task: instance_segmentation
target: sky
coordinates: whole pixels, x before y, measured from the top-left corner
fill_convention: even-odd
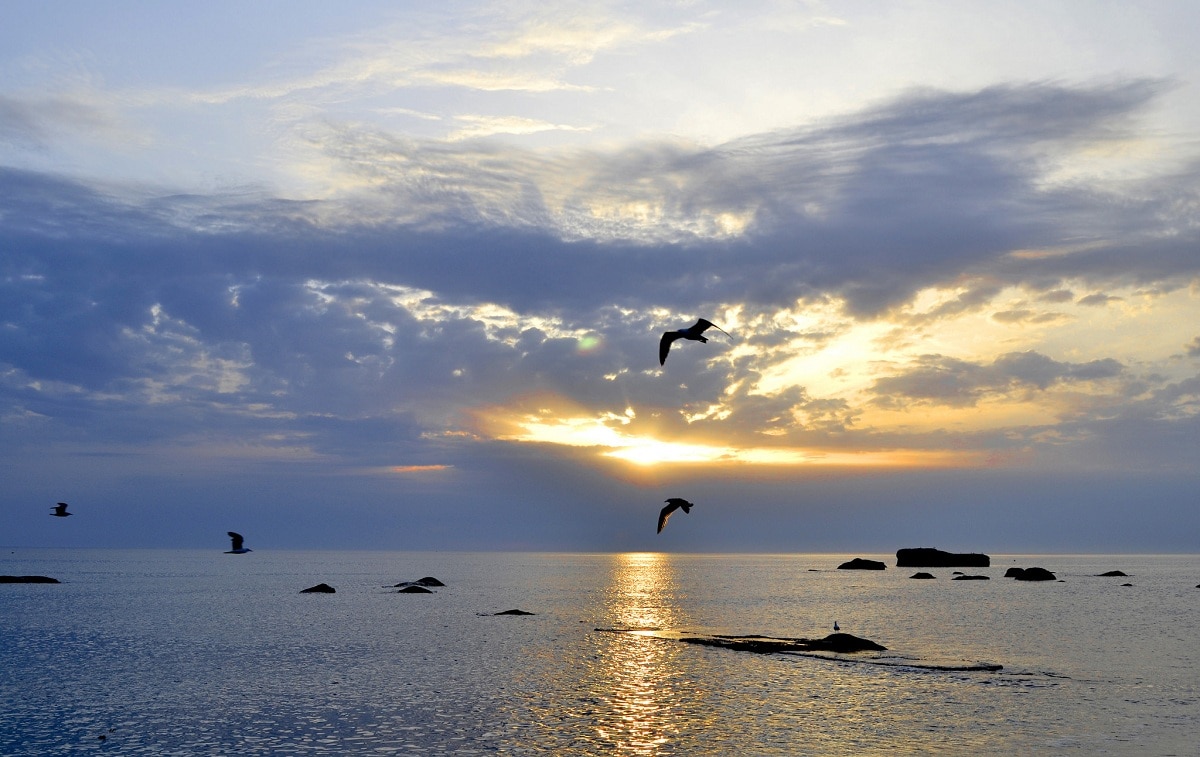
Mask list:
[[[916,545],[980,552],[1200,552],[1200,46],[1200,5],[1189,1],[996,3],[955,0],[879,2],[308,2],[4,2],[0,39],[0,545],[28,547],[226,548],[225,530],[241,531],[252,549],[331,549],[885,553]],[[660,367],[658,337],[703,317],[723,327],[705,343],[679,340]],[[697,503],[656,536],[657,509],[670,496]],[[71,503],[72,518],[47,517],[55,501]]]

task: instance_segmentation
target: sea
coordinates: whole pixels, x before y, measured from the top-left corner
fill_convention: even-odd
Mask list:
[[[953,569],[925,569],[934,580],[913,580],[914,568],[896,568],[894,555],[771,554],[611,554],[275,551],[62,550],[9,548],[0,551],[0,575],[51,575],[61,584],[0,584],[0,755],[834,755],[863,754],[1198,755],[1200,747],[1200,555],[992,555],[991,567],[958,569],[989,580],[953,580]],[[844,632],[882,644],[886,651],[839,654],[762,653],[686,643],[681,639],[732,636],[819,639],[833,632],[835,620]],[[1058,580],[1022,583],[1003,576],[1011,566],[1050,569]],[[429,576],[445,584],[426,594],[400,593],[395,584]],[[852,556],[885,561],[886,570],[838,570]],[[337,593],[300,593],[323,581]]]

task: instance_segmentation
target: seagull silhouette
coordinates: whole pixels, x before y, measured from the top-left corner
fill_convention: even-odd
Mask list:
[[[689,513],[694,504],[682,498],[670,498],[664,501],[667,503],[665,507],[661,509],[658,520],[657,533],[661,533],[667,522],[671,514],[678,509],[682,508],[685,513]]]
[[[231,550],[226,552],[226,554],[243,554],[252,551],[252,550],[243,546],[244,540],[243,536],[235,532],[230,531],[226,533],[231,539]]]
[[[68,503],[60,502],[53,508],[52,517],[67,517],[73,514],[68,512],[67,511]]]
[[[682,338],[706,343],[708,339],[701,334],[709,328],[715,328],[728,336],[730,335],[722,329],[706,319],[700,318],[695,324],[685,329],[664,332],[661,338],[659,348],[660,366],[664,365],[672,343],[676,340]]]

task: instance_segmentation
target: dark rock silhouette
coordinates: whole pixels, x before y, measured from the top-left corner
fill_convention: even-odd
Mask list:
[[[1010,569],[1009,572],[1017,571],[1011,577],[1019,581],[1051,581],[1056,580],[1055,574],[1041,567],[1032,567],[1021,569]]]
[[[9,575],[0,575],[0,583],[27,583],[50,584],[56,584],[61,582],[59,580],[51,577],[34,575],[19,576]]]
[[[886,647],[870,640],[843,633],[833,633],[821,639],[782,639],[759,636],[730,636],[718,635],[710,637],[683,637],[679,641],[707,646],[719,647],[739,651],[748,651],[763,654],[794,651],[818,651],[842,653],[851,653],[865,651],[886,651]]]
[[[935,579],[936,577],[930,573],[924,572],[918,572],[909,577],[912,579]]]
[[[1123,587],[1131,587],[1134,585],[1131,583],[1124,583],[1120,585]]]
[[[987,554],[973,553],[953,553],[934,548],[902,548],[897,551],[897,567],[990,567],[990,558]]]
[[[325,583],[320,583],[320,584],[304,589],[299,593],[336,593],[335,588]]]
[[[951,580],[990,580],[990,576],[980,575],[969,575],[961,573],[957,575]]]
[[[1127,577],[1127,574],[1122,571],[1118,570],[1112,570],[1098,575],[1102,577]]]
[[[840,564],[837,569],[844,570],[883,570],[887,568],[883,562],[861,558],[854,558],[853,560]]]
[[[397,593],[407,593],[411,594],[422,593],[434,593],[432,590],[420,585],[412,584],[407,585],[403,585],[403,587],[399,589]]]
[[[510,609],[502,612],[492,613],[496,616],[530,616],[535,615],[535,613],[517,609]]]
[[[1023,574],[1025,569],[1018,567],[1010,567],[1005,571],[1004,577],[1014,578]]]

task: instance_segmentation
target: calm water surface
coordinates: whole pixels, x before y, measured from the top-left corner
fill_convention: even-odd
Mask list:
[[[62,585],[0,585],[0,754],[415,754],[840,755],[854,752],[1196,755],[1200,736],[1200,556],[994,556],[987,581],[951,581],[951,570],[931,570],[938,580],[914,581],[886,555],[886,571],[836,571],[840,555],[746,555],[254,552],[240,557],[212,552],[13,550],[0,554],[0,574],[55,576]],[[883,643],[890,651],[857,660],[756,654],[690,645],[657,636],[597,631],[614,628],[660,629],[662,635],[730,633],[815,638],[831,632],[835,618],[844,631]],[[1026,584],[1001,577],[1010,565],[1053,569],[1062,581]],[[429,595],[398,594],[387,585],[430,575],[448,584]],[[933,671],[922,665],[1000,663],[1000,672]],[[338,588],[334,595],[303,595],[299,590],[323,581]],[[534,616],[490,616],[517,607]],[[1129,578],[1097,577],[1116,568]]]

